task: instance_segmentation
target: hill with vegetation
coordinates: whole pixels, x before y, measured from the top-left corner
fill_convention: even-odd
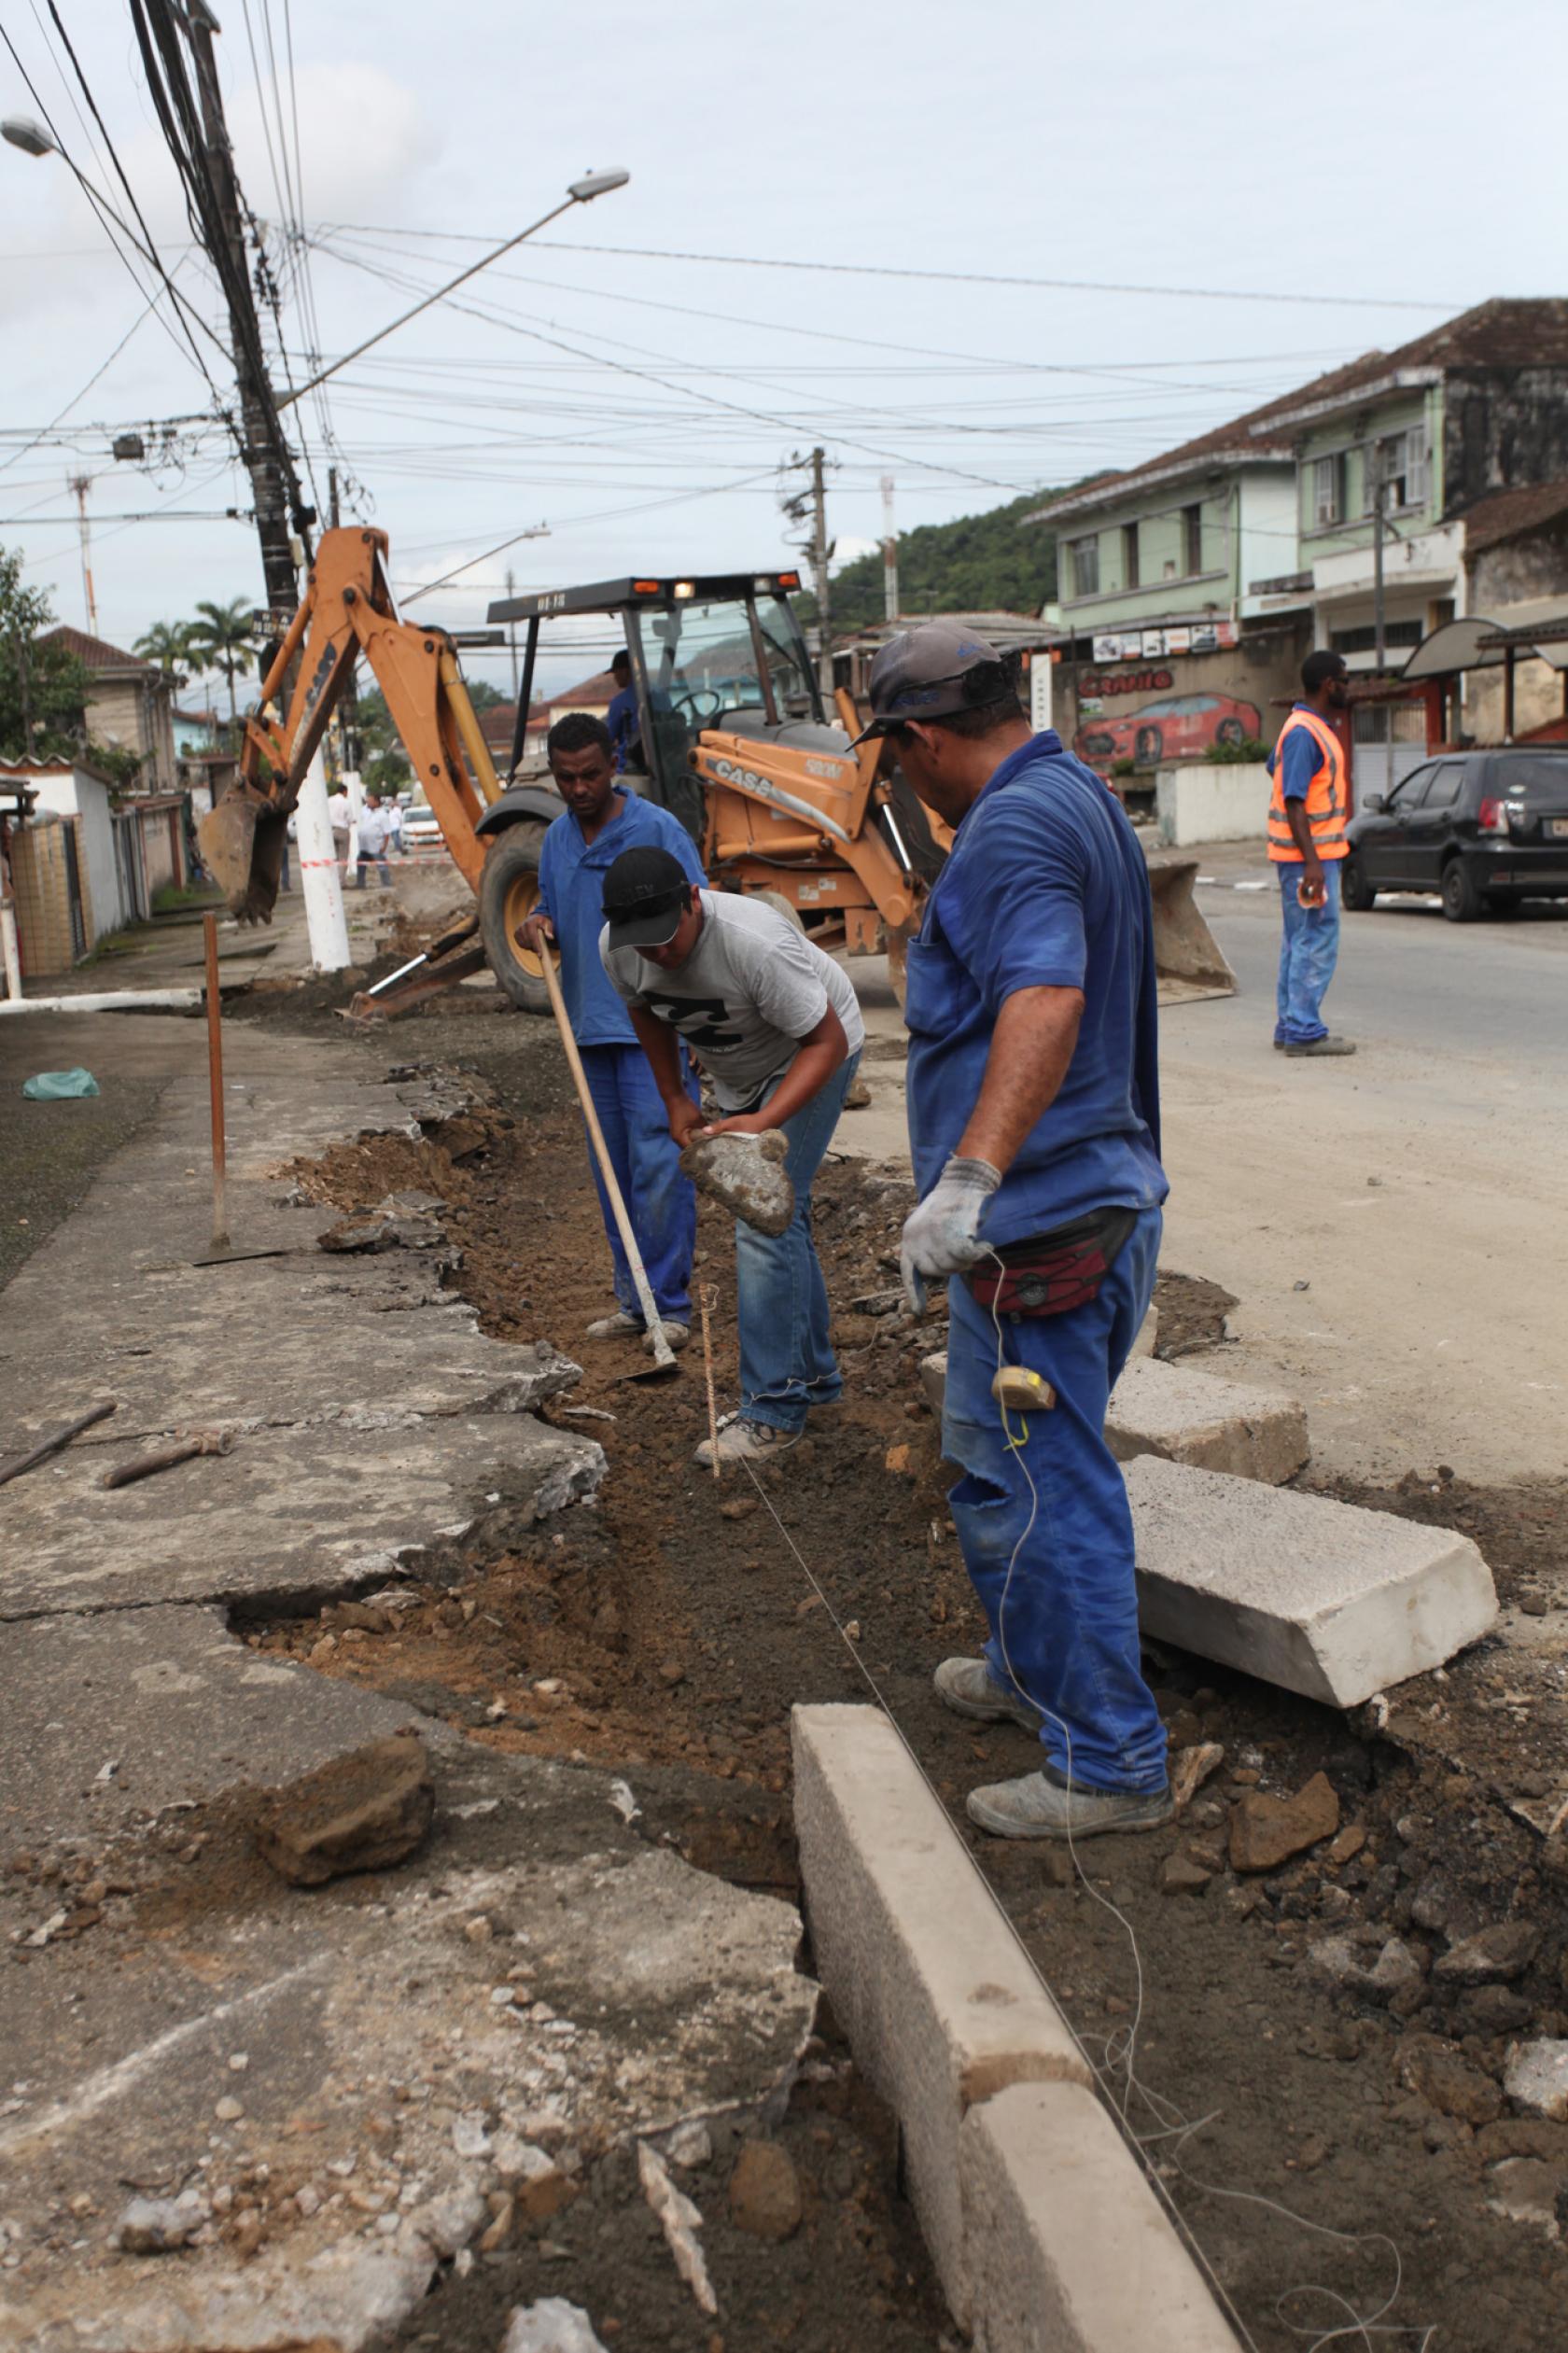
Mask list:
[[[897,545],[901,610],[907,616],[949,610],[1005,609],[1031,615],[1057,595],[1056,535],[1043,526],[1025,526],[1022,519],[1057,494],[1044,487],[988,511],[899,534]],[[832,577],[833,623],[835,636],[878,623],[884,618],[884,577],[880,553],[855,559]]]

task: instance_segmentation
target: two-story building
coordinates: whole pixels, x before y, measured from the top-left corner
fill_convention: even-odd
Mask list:
[[[42,642],[59,644],[82,663],[88,676],[84,722],[88,738],[133,753],[141,763],[134,788],[141,792],[168,793],[176,790],[173,683],[160,667],[73,626],[63,624],[46,633]]]
[[[1057,532],[1062,625],[1072,634],[1063,687],[1077,693],[1076,740],[1099,766],[1201,755],[1208,744],[1251,731],[1271,742],[1294,690],[1300,655],[1314,643],[1341,651],[1352,671],[1391,678],[1432,632],[1468,610],[1478,567],[1494,589],[1488,614],[1505,624],[1499,583],[1528,585],[1533,602],[1568,595],[1568,543],[1561,524],[1568,495],[1568,301],[1488,301],[1389,354],[1373,353],[1143,466],[1079,487],[1028,518]],[[1426,727],[1425,714],[1371,698],[1357,710],[1356,737],[1369,750]]]

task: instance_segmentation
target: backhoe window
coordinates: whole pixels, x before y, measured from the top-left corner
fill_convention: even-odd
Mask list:
[[[766,698],[760,675],[747,608],[735,602],[679,605],[665,610],[645,610],[639,613],[645,664],[655,714],[678,713],[693,735],[716,723],[722,713],[745,707],[765,707]]]
[[[811,679],[807,675],[797,625],[786,598],[780,596],[770,599],[757,610],[776,703],[780,718],[809,720],[818,714]]]

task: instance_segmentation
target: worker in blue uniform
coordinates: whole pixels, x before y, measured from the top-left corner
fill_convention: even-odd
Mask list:
[[[539,860],[539,903],[518,931],[519,943],[537,954],[542,941],[558,945],[562,998],[667,1342],[678,1350],[689,1339],[691,1275],[695,1243],[695,1195],[679,1166],[679,1148],[627,1010],[602,969],[598,948],[606,873],[625,849],[647,846],[668,851],[693,885],[707,881],[692,838],[675,818],[616,776],[610,735],[603,721],[578,712],[561,719],[549,732],[546,756],[566,807],[546,831]],[[653,1348],[596,1157],[589,1153],[613,1265],[615,1309],[587,1324],[586,1337],[598,1340],[642,1335],[645,1349]],[[687,1064],[687,1085],[697,1093]]]
[[[1016,1721],[1037,1735],[1043,1754],[1032,1771],[969,1795],[971,1818],[1000,1836],[1060,1838],[1153,1828],[1170,1818],[1165,1730],[1141,1668],[1131,1518],[1124,1480],[1102,1433],[1108,1400],[1151,1301],[1167,1185],[1158,1155],[1155,983],[1149,886],[1141,849],[1115,796],[1049,732],[1031,735],[1006,665],[991,646],[958,624],[934,621],[892,639],[872,667],[872,731],[893,736],[903,772],[922,800],[958,831],[908,955],[908,1116],[918,1203],[903,1226],[903,1283],[917,1312],[930,1287],[945,1282],[950,1314],[943,1450],[962,1474],[950,1492],[951,1514],[989,1632],[983,1657],[947,1660],[935,1675],[942,1701],[969,1719]]]

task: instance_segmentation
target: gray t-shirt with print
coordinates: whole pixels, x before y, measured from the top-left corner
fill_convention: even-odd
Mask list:
[[[847,975],[777,910],[751,898],[705,889],[699,893],[704,919],[695,948],[683,967],[668,972],[644,959],[636,948],[609,949],[607,924],[598,942],[604,969],[622,999],[674,1027],[712,1078],[720,1107],[730,1113],[754,1107],[764,1087],[786,1069],[831,1003],[844,1028],[851,1055],[861,1050],[865,1035],[857,998]]]

